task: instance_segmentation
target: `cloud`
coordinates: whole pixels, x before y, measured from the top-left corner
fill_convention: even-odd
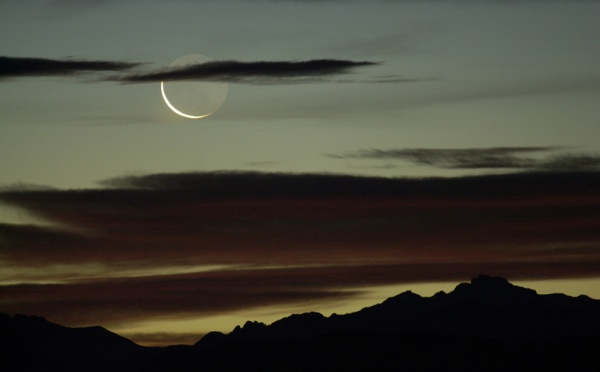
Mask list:
[[[147,72],[132,72],[128,74],[109,77],[105,80],[133,83],[191,80],[218,81],[235,83],[258,84],[301,83],[316,82],[332,76],[350,73],[353,68],[376,65],[376,62],[326,59],[304,61],[263,61],[251,62],[229,61],[210,61],[205,63],[174,68],[168,68]],[[123,72],[132,70],[144,64],[131,62],[96,60],[54,59],[0,56],[0,79],[23,77],[62,76],[71,76],[94,72]],[[371,79],[364,82],[413,82],[418,80],[393,77]],[[351,82],[347,78],[339,82]]]
[[[251,62],[229,61],[214,61],[174,68],[168,68],[152,72],[138,73],[115,78],[119,81],[133,83],[192,80],[198,80],[253,84],[287,82],[301,82],[312,81],[329,76],[347,73],[352,69],[359,67],[376,65],[376,62],[326,59],[303,61],[261,61]]]
[[[449,251],[460,262],[463,252],[474,249],[483,257],[487,257],[487,245],[499,247],[528,246],[581,243],[600,238],[600,231],[594,222],[598,212],[597,194],[600,189],[600,173],[549,172],[450,178],[400,179],[313,174],[215,173],[158,174],[126,177],[105,181],[113,189],[24,191],[1,192],[0,201],[19,207],[54,224],[43,226],[5,224],[0,231],[3,241],[0,259],[14,266],[76,265],[80,264],[117,265],[148,270],[165,266],[340,264],[377,260],[383,262],[414,260],[444,259]]]
[[[594,154],[586,154],[570,153],[572,154],[567,154],[552,156],[546,159],[544,159],[535,164],[536,168],[548,170],[563,170],[567,171],[578,170],[596,170],[600,169],[600,155]]]
[[[193,192],[196,196],[241,197],[298,197],[302,196],[317,197],[364,194],[393,193],[397,181],[392,179],[377,177],[357,177],[349,175],[309,174],[248,172],[230,171],[210,172],[162,173],[139,176],[124,176],[101,181],[100,185],[117,190],[133,190],[137,189],[158,190],[176,190]],[[406,184],[411,183],[407,179]]]
[[[5,313],[43,314],[52,321],[71,326],[81,325],[102,324],[110,327],[129,324],[140,319],[155,319],[166,318],[183,319],[190,317],[208,316],[274,305],[290,305],[315,301],[330,301],[347,300],[361,292],[355,288],[405,283],[467,280],[479,271],[496,275],[501,274],[514,279],[597,276],[599,271],[597,261],[549,262],[500,262],[447,264],[441,263],[421,263],[327,266],[313,267],[263,268],[174,275],[89,280],[64,284],[25,284],[2,287],[3,298],[0,302]]]
[[[525,155],[551,153],[562,149],[558,147],[492,147],[490,148],[441,149],[416,148],[412,149],[390,149],[386,150],[376,149],[355,151],[340,155],[329,155],[329,157],[351,159],[399,160],[409,161],[415,164],[440,168],[461,169],[517,169],[557,171],[592,170],[600,170],[600,155],[575,153],[559,154],[552,154],[537,158]]]
[[[34,58],[14,57],[0,56],[0,78],[52,76],[69,76],[78,74],[91,72],[122,71],[131,69],[140,65],[140,63],[135,63],[116,61],[94,60],[84,60],[62,59],[63,60],[40,58]]]
[[[403,179],[347,176],[343,175],[213,172],[129,176],[104,181],[105,188],[82,190],[16,190],[0,192],[0,200],[53,222],[50,226],[0,224],[1,306],[4,312],[39,314],[66,325],[125,324],[145,318],[190,317],[246,310],[251,308],[318,301],[341,301],[358,294],[359,288],[402,283],[465,280],[482,272],[518,279],[544,279],[600,276],[600,172],[548,172],[444,178]]]

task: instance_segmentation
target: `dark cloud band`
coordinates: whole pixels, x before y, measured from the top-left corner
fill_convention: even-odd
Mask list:
[[[229,61],[214,61],[174,68],[168,68],[155,71],[134,73],[122,76],[113,76],[107,80],[133,83],[193,80],[231,82],[255,84],[261,84],[315,81],[329,76],[347,73],[352,69],[359,67],[376,65],[376,62],[327,59],[318,59],[305,61],[263,61],[251,62]],[[0,56],[0,78],[52,76],[67,76],[92,72],[123,72],[143,65],[138,63],[115,61],[32,58]]]
[[[0,201],[22,208],[55,224],[43,226],[0,224],[0,261],[3,265],[0,305],[7,312],[41,314],[64,325],[123,324],[146,318],[197,316],[301,302],[343,300],[358,293],[358,288],[414,282],[465,280],[482,272],[517,279],[542,279],[600,277],[600,172],[545,172],[449,178],[399,179],[313,174],[217,173],[160,174],[119,178],[105,182],[112,187],[87,190],[17,190],[0,192]]]
[[[450,178],[395,178],[321,174],[268,173],[254,172],[224,172],[202,172],[153,174],[142,176],[127,176],[105,180],[100,183],[114,190],[129,193],[139,190],[139,195],[143,195],[143,191],[167,191],[200,197],[240,197],[244,198],[263,197],[271,198],[276,197],[393,197],[397,198],[442,196],[452,198],[467,195],[471,198],[491,198],[509,196],[524,196],[539,195],[539,187],[548,192],[559,193],[569,190],[591,191],[596,185],[600,187],[600,172],[537,172],[502,175],[487,175]],[[110,190],[97,190],[99,194]]]
[[[133,74],[118,78],[119,81],[134,83],[168,81],[195,80],[256,83],[272,80],[311,79],[346,73],[352,69],[358,67],[376,65],[376,62],[327,59],[303,61],[263,61],[251,62],[229,61],[213,61],[176,68],[165,69],[153,72],[138,74]]]
[[[439,149],[418,148],[414,149],[391,149],[385,150],[379,149],[361,150],[339,155],[329,155],[330,157],[352,159],[397,160],[408,161],[418,165],[425,165],[439,168],[460,169],[520,169],[544,171],[565,171],[596,170],[600,169],[600,155],[580,153],[556,153],[561,147],[493,147],[491,148]],[[534,154],[539,156],[533,158]]]
[[[346,300],[360,293],[356,288],[405,283],[456,281],[466,280],[478,272],[486,272],[495,275],[502,274],[514,280],[556,278],[591,277],[600,275],[600,270],[596,262],[571,261],[567,262],[538,262],[518,263],[504,262],[437,264],[351,265],[323,267],[293,267],[273,269],[228,270],[208,273],[129,278],[114,278],[107,280],[88,280],[77,283],[42,285],[16,285],[3,287],[2,310],[9,313],[42,314],[53,321],[73,326],[98,323],[108,326],[127,324],[140,319],[180,318],[220,314],[264,306],[298,303],[312,301],[327,301]]]
[[[116,71],[124,71],[140,65],[139,63],[134,63],[114,61],[94,60],[75,60],[65,59],[61,60],[40,58],[29,58],[0,56],[0,78],[46,76],[66,76],[85,72]]]

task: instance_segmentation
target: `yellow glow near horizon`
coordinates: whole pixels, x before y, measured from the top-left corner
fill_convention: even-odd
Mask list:
[[[429,297],[440,291],[451,292],[461,282],[438,282],[436,283],[408,283],[404,284],[352,289],[363,293],[353,297],[342,299],[334,299],[328,302],[312,301],[301,303],[276,305],[206,316],[174,319],[156,319],[120,327],[109,327],[113,332],[129,338],[142,345],[153,346],[165,346],[184,341],[182,336],[186,336],[190,343],[196,342],[206,333],[213,331],[229,333],[238,325],[242,326],[247,321],[258,321],[268,324],[293,314],[315,311],[327,316],[335,313],[340,315],[355,312],[382,302],[387,299],[409,290],[424,297]],[[585,279],[527,280],[510,281],[513,285],[534,289],[540,294],[562,293],[574,297],[584,294],[590,297],[600,299],[600,278],[589,278]],[[162,335],[161,340],[150,343],[144,341],[144,335]],[[196,340],[194,334],[198,335]]]

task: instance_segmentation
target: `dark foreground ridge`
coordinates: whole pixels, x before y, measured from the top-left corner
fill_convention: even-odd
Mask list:
[[[539,295],[533,290],[515,286],[503,278],[480,275],[469,283],[459,284],[452,293],[440,292],[427,299],[407,291],[382,303],[351,314],[326,316],[316,313],[293,315],[268,325],[251,321],[227,334],[211,332],[193,346],[174,346],[163,348],[145,348],[100,327],[69,328],[50,323],[41,317],[0,315],[1,340],[5,351],[0,370],[122,371],[253,370],[430,370],[450,369],[473,370],[600,370],[600,301],[585,296],[571,297],[561,294]]]

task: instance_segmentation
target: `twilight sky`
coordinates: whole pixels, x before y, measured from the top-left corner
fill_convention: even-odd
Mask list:
[[[0,312],[36,314],[69,326],[100,324],[144,344],[193,342],[209,330],[227,331],[248,319],[273,320],[294,311],[353,311],[405,289],[445,290],[480,273],[500,275],[543,292],[558,291],[600,298],[600,51],[600,1],[457,0],[453,1],[351,0],[325,1],[93,0],[0,0]],[[216,112],[201,121],[177,117],[164,103],[159,84],[165,78],[182,84],[229,83],[226,100]],[[200,53],[214,61],[194,68],[168,68],[177,57]]]

